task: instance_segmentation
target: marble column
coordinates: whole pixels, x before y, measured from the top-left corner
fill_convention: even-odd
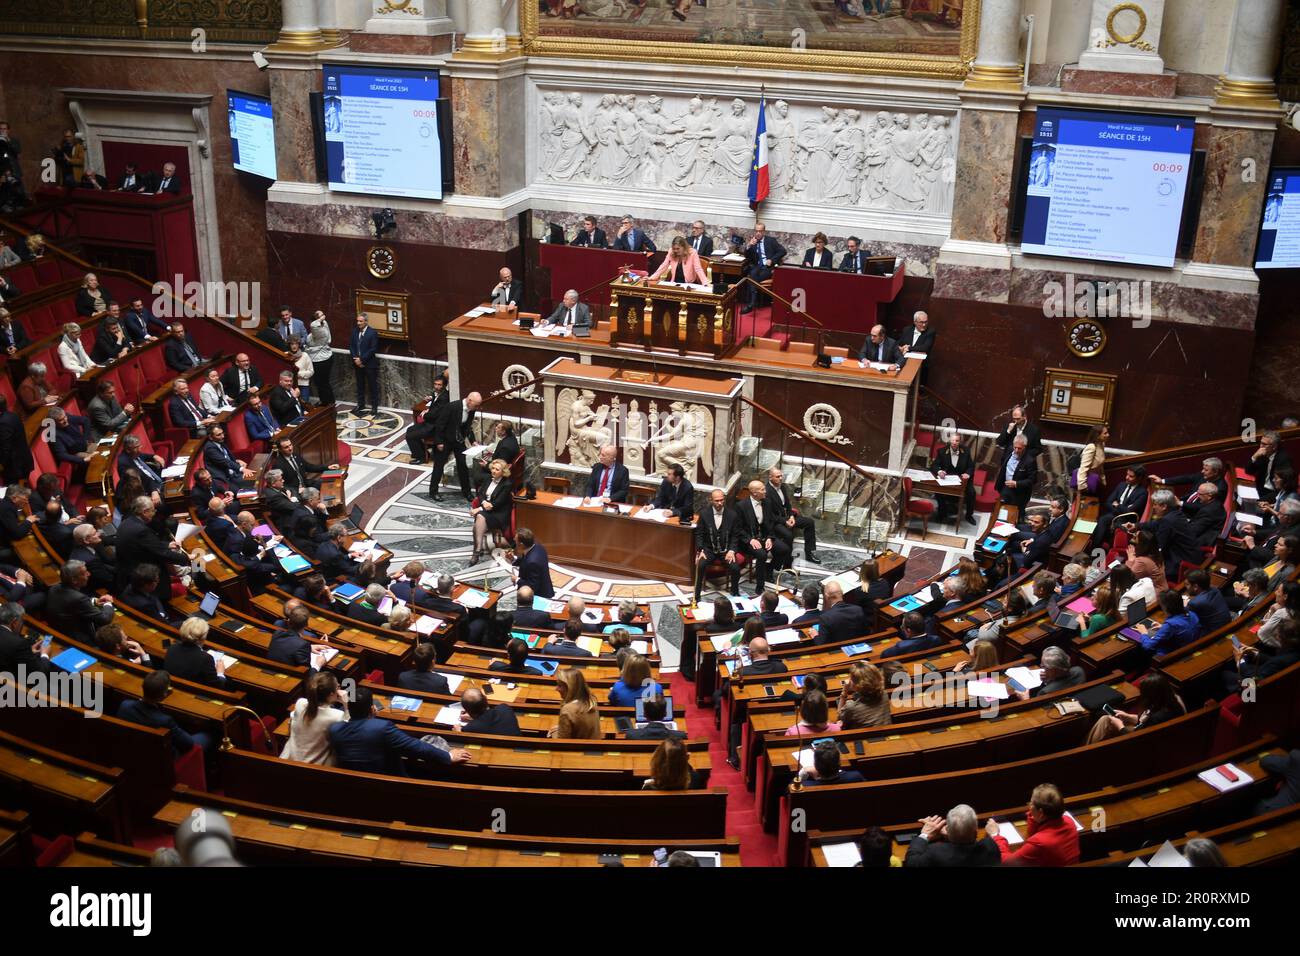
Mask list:
[[[321,77],[320,66],[313,55],[301,53],[285,53],[273,47],[267,50],[271,64],[268,77],[269,93],[273,103],[277,172],[278,182],[316,183],[315,154],[309,93],[320,91]]]
[[[496,0],[467,0],[467,15],[463,51],[474,54],[500,55],[505,53],[507,48],[502,5]]]
[[[282,0],[282,27],[275,47],[287,49],[317,49],[324,45],[319,23],[316,0]]]
[[[966,81],[967,88],[1005,90],[1017,90],[1021,87],[1022,60],[1020,49],[1022,17],[1022,0],[983,0],[980,9],[979,33],[977,55]]]
[[[1238,106],[1276,108],[1279,104],[1275,83],[1275,74],[1279,60],[1286,5],[1285,0],[1238,0],[1226,68],[1216,91],[1216,100],[1221,104]]]
[[[468,8],[469,0],[447,0],[448,14],[454,22],[457,31],[463,33],[467,31],[468,27]]]
[[[370,4],[365,0],[317,0],[318,22],[324,43],[329,46],[336,46],[343,42],[346,34],[363,28],[370,10]]]

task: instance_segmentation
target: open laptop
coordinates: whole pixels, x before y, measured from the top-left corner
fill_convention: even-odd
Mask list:
[[[644,726],[647,722],[644,713],[644,704],[645,698],[637,698],[635,704],[635,723],[637,727]],[[674,712],[671,694],[664,697],[666,707],[665,716],[665,721],[669,722],[673,721]]]
[[[1067,608],[1059,606],[1054,598],[1048,605],[1047,610],[1048,616],[1056,627],[1068,630],[1079,630],[1079,623],[1076,615]]]
[[[343,520],[342,523],[349,533],[358,533],[361,529],[361,524],[364,517],[364,513],[359,505],[354,505],[348,517]]]
[[[1135,628],[1139,625],[1145,625],[1149,627],[1157,623],[1147,615],[1145,603],[1141,601],[1134,601],[1128,605],[1126,610],[1127,626],[1120,630],[1120,636],[1135,642],[1140,642],[1142,635]]]
[[[196,616],[206,621],[211,621],[215,616],[220,605],[220,598],[215,592],[206,592],[202,600],[199,608],[195,615]]]

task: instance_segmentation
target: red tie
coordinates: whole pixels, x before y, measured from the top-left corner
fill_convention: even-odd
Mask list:
[[[608,465],[604,470],[599,490],[598,497],[604,497],[608,488],[610,473],[612,469]]]

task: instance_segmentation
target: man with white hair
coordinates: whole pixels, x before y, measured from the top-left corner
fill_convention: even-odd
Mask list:
[[[608,444],[601,447],[598,457],[598,462],[592,468],[586,488],[586,497],[599,500],[603,503],[626,502],[630,484],[630,473],[626,467],[617,461],[617,446]]]
[[[932,354],[935,342],[935,331],[930,327],[928,313],[919,309],[913,316],[913,325],[900,335],[897,342],[900,351],[905,355],[911,353]]]
[[[952,867],[995,866],[1001,864],[1001,852],[993,839],[986,834],[981,836],[977,817],[973,808],[964,803],[951,808],[946,818],[932,815],[921,820],[922,832],[910,842],[904,865],[910,867]]]
[[[1225,467],[1223,460],[1214,455],[1203,460],[1200,472],[1161,477],[1154,474],[1150,475],[1150,482],[1154,485],[1164,485],[1173,488],[1192,485],[1198,486],[1203,482],[1212,482],[1218,490],[1220,502],[1226,499],[1227,483],[1224,473]]]
[[[493,305],[502,306],[520,306],[523,295],[523,286],[522,282],[513,278],[512,270],[504,266],[499,272],[499,282],[493,289],[490,296],[490,301]]]
[[[1213,481],[1203,481],[1197,488],[1196,494],[1186,499],[1183,504],[1183,511],[1190,519],[1190,530],[1198,546],[1204,547],[1213,545],[1222,532],[1227,519],[1227,513],[1217,486]]]
[[[438,428],[434,435],[433,456],[429,492],[434,501],[443,501],[439,489],[447,460],[453,458],[462,495],[467,502],[471,499],[468,466],[463,453],[469,442],[473,439],[476,411],[482,403],[482,396],[477,391],[468,393],[463,399],[449,403],[439,417]]]
[[[584,303],[579,302],[579,294],[576,290],[570,289],[565,293],[563,300],[546,320],[548,324],[568,329],[584,328],[590,330],[591,324],[590,307]]]
[[[790,562],[791,542],[778,535],[774,530],[779,523],[777,510],[766,502],[766,488],[763,481],[753,480],[748,483],[749,499],[744,501],[737,501],[735,508],[737,523],[736,541],[739,546],[737,550],[745,554],[754,565],[756,592],[761,593],[766,585],[769,567],[782,568]]]
[[[1071,664],[1069,653],[1061,647],[1051,646],[1044,650],[1040,658],[1041,674],[1041,684],[1029,691],[1015,691],[1017,697],[1022,700],[1052,694],[1084,683],[1087,676],[1081,667]]]
[[[1023,511],[1029,503],[1037,476],[1037,464],[1035,456],[1027,450],[1029,443],[1026,434],[1020,433],[1015,436],[1010,447],[1006,450],[996,473],[995,486],[1003,503],[1015,504]]]

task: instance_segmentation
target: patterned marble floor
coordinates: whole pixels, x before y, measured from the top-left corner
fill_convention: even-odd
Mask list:
[[[347,484],[347,501],[363,509],[362,525],[369,534],[395,554],[395,564],[418,557],[432,570],[449,572],[459,580],[504,591],[501,609],[514,608],[514,588],[508,554],[498,551],[485,560],[472,564],[472,531],[466,504],[453,487],[456,477],[449,466],[443,480],[444,501],[436,502],[429,496],[429,466],[412,464],[402,435],[411,418],[408,411],[384,408],[361,419],[351,414],[351,405],[339,405],[340,436],[352,447],[353,457]],[[552,561],[552,574],[560,600],[574,594],[590,600],[613,600],[631,596],[650,605],[663,646],[664,668],[674,670],[681,637],[678,614],[666,612],[691,599],[690,591],[675,584],[588,572]],[[958,556],[971,552],[973,525],[956,526],[931,523],[929,538],[922,543],[918,526],[909,538],[891,537],[889,546],[908,557],[908,568],[899,590],[954,564]],[[819,538],[820,565],[808,563],[799,554],[795,565],[802,585],[857,565],[869,554],[852,540],[834,532]],[[753,585],[742,581],[742,591],[753,594]]]

